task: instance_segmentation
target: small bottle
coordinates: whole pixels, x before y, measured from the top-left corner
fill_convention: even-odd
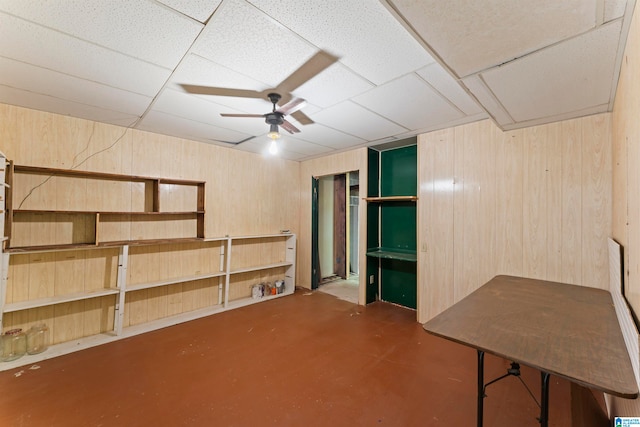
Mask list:
[[[23,356],[26,352],[26,337],[21,328],[18,328],[7,331],[2,337],[2,353],[0,357],[0,360],[7,362],[15,360]]]
[[[44,351],[48,348],[49,342],[49,330],[46,324],[40,324],[32,326],[28,331],[26,335],[27,347],[27,354],[36,354],[40,353]]]

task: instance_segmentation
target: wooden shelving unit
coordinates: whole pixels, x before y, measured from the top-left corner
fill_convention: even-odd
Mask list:
[[[0,201],[5,231],[16,230],[15,218],[22,222],[27,215],[40,215],[56,224],[60,217],[95,217],[95,227],[88,242],[34,244],[21,235],[5,238],[0,256],[0,331],[17,327],[27,328],[42,321],[63,332],[53,335],[53,345],[41,354],[24,356],[16,361],[0,363],[0,370],[5,370],[108,342],[236,308],[292,294],[295,289],[296,236],[290,233],[244,236],[204,237],[204,182],[197,181],[131,176],[19,166],[15,166],[0,153],[0,165],[8,165],[7,171],[0,172]],[[23,174],[63,177],[73,180],[92,179],[95,185],[116,182],[137,185],[138,195],[145,194],[146,200],[135,205],[149,207],[149,211],[144,210],[74,209],[57,210],[42,206],[14,209],[16,190],[3,180],[17,184]],[[196,219],[196,230],[191,229],[189,236],[158,238],[119,239],[108,233],[101,234],[99,225],[109,216],[126,225],[132,217],[164,222],[164,217]],[[171,207],[172,201],[161,193],[164,184],[187,188],[191,197],[183,197],[188,202],[195,202],[194,211],[161,211],[162,200]],[[285,280],[284,293],[257,299],[251,297],[251,285],[276,280]],[[175,295],[174,300],[185,300],[179,309],[164,307],[150,308],[160,295]],[[185,230],[189,228],[170,221],[167,225]],[[30,267],[36,269],[40,275],[32,278]],[[25,245],[11,246],[16,241],[28,241]],[[46,224],[39,229],[46,234]],[[29,191],[21,188],[23,196]]]
[[[162,240],[157,235],[149,238],[140,237],[125,239],[113,238],[110,233],[104,232],[103,227],[107,223],[172,220],[194,220],[195,227],[190,238],[204,239],[205,191],[205,182],[200,181],[139,176],[17,165],[9,161],[6,180],[13,185],[6,190],[7,201],[6,214],[4,219],[6,240],[5,251],[30,251],[45,247],[53,249],[62,249],[81,248],[87,245],[104,246],[111,244],[118,246],[123,244],[123,240],[129,243],[148,240]],[[138,185],[143,190],[138,195],[141,200],[135,204],[139,209],[121,210],[105,209],[51,209],[50,207],[20,208],[24,202],[29,202],[30,192],[23,194],[20,202],[17,207],[13,187],[18,185],[21,179],[27,180],[37,178],[38,184],[33,186],[32,190],[54,179],[60,179],[63,185],[73,188],[74,184],[86,186],[86,181],[91,181],[93,185],[91,190],[97,194],[108,193],[109,187],[116,183],[128,185]],[[55,244],[38,242],[28,245],[16,244],[12,238],[16,223],[48,223],[52,225],[64,221],[74,224],[83,224],[92,229],[92,233],[86,232],[81,237],[73,236],[66,237],[70,242]],[[162,207],[162,192],[170,187],[180,187],[194,190],[193,208],[188,210],[167,210]],[[114,203],[110,200],[101,200],[96,196],[96,205],[107,206]]]

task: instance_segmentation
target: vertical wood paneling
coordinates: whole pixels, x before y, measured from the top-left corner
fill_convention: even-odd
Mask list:
[[[576,120],[507,132],[500,131],[489,120],[421,136],[423,144],[419,145],[419,157],[424,164],[420,171],[420,185],[432,189],[437,169],[450,161],[451,153],[436,150],[429,145],[448,132],[453,133],[453,167],[448,176],[437,176],[438,181],[449,179],[455,183],[450,223],[440,221],[435,212],[444,207],[438,197],[424,197],[419,200],[419,212],[423,211],[421,227],[434,229],[453,223],[450,242],[445,242],[447,233],[424,233],[428,248],[452,246],[453,262],[429,254],[417,267],[424,278],[453,277],[452,285],[438,280],[420,281],[419,321],[426,321],[452,304],[442,296],[453,291],[453,301],[459,300],[497,274],[509,274],[599,287],[607,285],[608,272],[606,250],[606,237],[610,230],[611,182],[610,116],[605,114]],[[589,284],[584,281],[587,274],[590,278]],[[425,170],[430,164],[433,170]]]
[[[419,254],[419,265],[437,265],[444,266],[442,270],[428,269],[423,276],[423,286],[419,286],[419,298],[421,292],[429,296],[426,301],[431,312],[439,307],[452,305],[454,301],[453,236],[454,224],[453,220],[454,206],[454,194],[455,188],[453,175],[454,165],[455,132],[451,129],[420,136],[418,141],[419,147],[419,174],[421,178],[420,193],[421,207],[418,211],[420,222],[419,232],[422,245]]]
[[[605,289],[608,288],[608,265],[607,246],[601,243],[606,240],[611,230],[611,143],[610,115],[600,115],[589,118],[590,120],[582,119],[582,146],[583,172],[582,187],[583,191],[582,230],[582,264],[583,268],[582,285]]]
[[[496,269],[499,274],[515,275],[520,273],[523,268],[522,250],[523,246],[523,205],[524,171],[525,159],[524,154],[523,131],[512,131],[503,133],[495,127],[493,134],[496,139],[496,226]]]
[[[623,246],[625,272],[624,270],[625,297],[636,315],[640,314],[640,141],[640,82],[638,78],[640,72],[640,9],[636,4],[623,58],[612,117],[613,153],[613,203],[612,234],[614,239]],[[612,414],[623,416],[637,416],[640,412],[640,400],[619,399],[611,397],[609,407]],[[631,357],[639,357],[636,353]]]
[[[525,156],[526,160],[524,173],[523,214],[523,274],[527,277],[542,279],[546,278],[547,242],[547,229],[546,164],[546,150],[547,126],[537,126],[527,130],[525,138],[526,152]]]
[[[462,127],[452,129],[454,136],[454,167],[453,174],[454,186],[453,231],[453,297],[455,303],[464,296],[465,271],[465,265],[464,244],[459,244],[464,241],[465,233],[464,221],[467,214],[464,209],[464,195],[467,190],[467,184],[464,167],[465,155],[464,139],[462,135],[464,131]],[[437,158],[433,160],[437,163],[440,159]],[[418,210],[420,210],[422,205],[421,201]]]
[[[0,149],[18,164],[206,181],[205,208],[205,237],[275,233],[282,229],[299,232],[299,163],[281,159],[266,159],[259,155],[196,142],[0,104]],[[12,258],[7,303],[115,285],[116,259],[109,254],[107,261],[89,251],[31,254]],[[53,178],[33,192],[24,203],[23,208],[92,209],[96,206],[113,211],[144,210],[147,190],[142,184],[100,183],[89,180],[77,182],[62,178]],[[112,329],[115,298],[104,297],[16,313],[8,316],[5,325],[28,325],[35,317],[46,318],[56,342]],[[129,325],[217,303],[219,278],[197,283],[179,284],[163,288],[133,292],[127,295],[124,324]],[[135,253],[140,258],[129,267],[128,278],[130,283],[140,283],[155,279],[178,276],[181,272],[209,270],[212,264],[218,269],[219,246],[215,256],[203,256],[203,251],[175,246],[167,251]],[[63,236],[69,242],[87,239],[94,222],[89,218],[71,221],[61,215],[56,227],[50,227],[50,218],[15,223],[14,233],[30,238],[22,244],[50,243]],[[100,234],[124,240],[143,234],[167,237],[193,234],[194,227],[186,221],[149,223],[143,226],[135,222],[105,221]],[[179,207],[189,203],[193,195],[176,185],[164,190],[162,202],[168,207]],[[34,175],[24,188],[16,189],[16,198],[20,200],[48,177]],[[190,260],[180,255],[184,249]],[[175,197],[170,202],[166,192]]]
[[[562,220],[563,216],[562,205],[562,128],[560,123],[548,124],[547,138],[545,142],[546,148],[546,167],[545,171],[546,181],[546,217],[547,231],[546,260],[546,272],[545,279],[553,281],[561,281],[562,277]]]
[[[569,120],[561,123],[562,165],[562,250],[561,258],[562,262],[562,270],[561,281],[568,283],[582,283],[582,260],[581,256],[582,238],[582,191],[581,187],[582,177],[582,167],[581,120]]]

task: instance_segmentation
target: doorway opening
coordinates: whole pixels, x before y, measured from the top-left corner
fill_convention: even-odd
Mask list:
[[[358,276],[360,267],[358,261],[358,243],[359,176],[358,170],[343,174],[331,175],[314,178],[314,190],[312,207],[313,211],[312,219],[315,237],[312,248],[314,263],[312,283],[314,289],[319,288],[323,291],[355,303],[358,303]]]

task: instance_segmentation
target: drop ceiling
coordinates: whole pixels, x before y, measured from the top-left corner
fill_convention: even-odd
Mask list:
[[[293,114],[284,117],[302,132],[291,134],[281,130],[279,157],[300,161],[357,147],[391,142],[426,132],[491,117],[503,131],[611,110],[634,0],[446,0],[157,0],[68,0],[62,1],[0,0],[0,102],[259,153],[267,151],[269,126],[260,118],[223,117],[219,114],[265,114],[273,108],[266,96],[275,87],[283,96],[284,102],[297,97],[308,101],[300,111],[306,121]],[[209,94],[193,93],[189,87],[211,87]],[[320,67],[311,67],[319,57],[332,59]]]

